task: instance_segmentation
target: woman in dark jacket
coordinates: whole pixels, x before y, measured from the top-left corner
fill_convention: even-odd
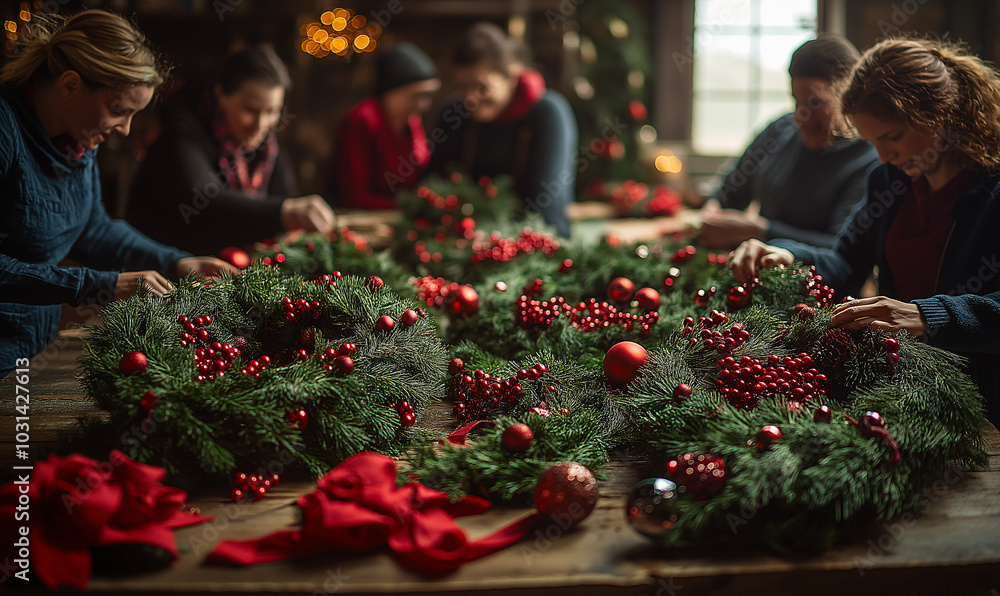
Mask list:
[[[561,236],[570,236],[570,224],[566,211],[568,205],[574,200],[576,172],[577,125],[569,104],[559,92],[547,89],[542,75],[522,65],[513,46],[500,29],[490,24],[482,23],[474,26],[459,42],[453,55],[453,74],[459,90],[459,100],[446,108],[437,127],[429,135],[434,148],[429,169],[442,174],[455,167],[476,177],[507,174],[513,177],[514,187],[529,209],[540,212]]]
[[[208,91],[197,109],[179,105],[165,111],[160,135],[151,146],[131,186],[126,219],[150,237],[196,252],[216,253],[228,246],[240,247],[272,236],[284,230],[332,231],[335,217],[326,202],[317,195],[293,198],[298,194],[291,168],[276,139],[276,128],[280,124],[286,89],[291,85],[286,69],[271,49],[253,46],[227,57],[218,85]]]
[[[881,42],[866,52],[842,95],[842,109],[862,137],[872,141],[883,164],[870,175],[867,200],[859,204],[843,228],[832,251],[785,240],[769,245],[753,240],[745,243],[731,255],[731,267],[738,280],[754,274],[758,268],[792,263],[795,258],[816,266],[828,283],[843,293],[855,293],[877,265],[880,296],[851,301],[838,307],[830,324],[848,329],[904,330],[928,343],[968,357],[968,371],[985,395],[988,418],[1000,425],[1000,367],[995,366],[1000,347],[1000,193],[1000,81],[998,74],[978,59],[949,44],[925,40],[892,39]]]
[[[208,274],[237,270],[217,259],[197,257],[150,240],[124,222],[110,219],[103,205],[96,156],[97,147],[112,134],[127,136],[133,115],[146,107],[163,78],[162,68],[142,35],[121,17],[101,10],[88,10],[66,18],[36,18],[19,51],[0,73],[0,306],[0,377],[24,365],[55,338],[63,305],[103,304],[132,294],[140,280],[156,295],[171,289],[168,279],[193,273]],[[61,262],[68,257],[82,266],[62,266]]]

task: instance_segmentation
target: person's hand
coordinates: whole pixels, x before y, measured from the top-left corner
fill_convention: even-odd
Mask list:
[[[235,276],[239,274],[241,270],[229,263],[214,257],[189,257],[178,260],[176,268],[178,277],[182,278],[194,273],[203,277],[210,277],[217,276],[223,273],[227,273]]]
[[[756,239],[752,239],[744,242],[728,256],[728,264],[732,273],[737,281],[743,281],[752,279],[760,269],[781,265],[791,266],[794,261],[794,255],[788,250],[766,244]]]
[[[917,305],[898,301],[882,296],[869,298],[857,299],[839,305],[834,311],[834,315],[830,322],[830,326],[854,331],[864,329],[882,330],[891,332],[905,330],[914,337],[921,337],[927,329]]]
[[[165,278],[161,274],[154,270],[146,270],[148,271],[125,272],[119,273],[116,285],[114,298],[117,300],[129,298],[135,291],[139,284],[140,277],[143,282],[154,295],[159,297],[173,289],[173,285]]]
[[[716,201],[709,201],[701,211],[702,226],[700,239],[708,248],[723,249],[730,249],[749,239],[762,237],[766,231],[768,223],[765,218],[743,211],[735,209],[722,209]]]
[[[309,195],[304,197],[284,199],[281,208],[281,219],[282,225],[287,232],[301,229],[307,231],[318,231],[329,237],[335,226],[335,215],[327,203],[318,195]]]

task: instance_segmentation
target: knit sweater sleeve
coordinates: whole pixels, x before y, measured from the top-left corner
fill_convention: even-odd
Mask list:
[[[913,301],[919,308],[926,324],[926,332],[925,339],[929,344],[952,351],[993,353],[1000,352],[1000,333],[996,333],[1000,326],[1000,291],[984,295],[964,294],[955,296],[943,294]]]
[[[762,164],[778,147],[778,133],[782,122],[786,116],[771,123],[755,137],[740,158],[724,177],[722,183],[711,196],[720,202],[722,207],[742,210],[746,209],[754,198],[754,178],[760,170]]]
[[[791,240],[779,239],[771,242],[772,245],[790,250],[797,259],[808,265],[814,265],[827,284],[834,288],[841,295],[857,294],[875,266],[879,237],[879,229],[893,202],[902,195],[889,193],[889,173],[883,165],[869,175],[866,199],[857,204],[837,235],[833,248],[819,247]]]
[[[82,233],[72,247],[68,256],[86,266],[106,271],[130,271],[155,270],[167,277],[175,277],[177,262],[191,254],[156,242],[140,233],[124,221],[111,219],[104,208],[101,196],[99,176],[95,160],[91,167],[90,184],[92,201],[90,216]]]
[[[575,153],[578,142],[578,129],[569,104],[561,95],[553,91],[548,91],[533,109],[531,138],[525,173],[522,180],[516,181],[527,207],[542,213],[547,223],[555,227],[559,234],[565,237],[570,236],[570,223],[566,210],[575,197]]]

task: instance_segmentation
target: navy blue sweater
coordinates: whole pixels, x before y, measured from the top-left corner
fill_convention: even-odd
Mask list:
[[[563,236],[570,236],[570,224],[566,209],[575,198],[576,158],[578,131],[574,115],[566,99],[556,91],[548,90],[525,116],[509,123],[482,123],[473,121],[460,103],[454,103],[444,110],[438,126],[426,135],[433,148],[429,171],[443,173],[450,167],[457,167],[476,178],[483,176],[493,177],[505,174],[513,176],[515,190],[530,209],[537,211]]]
[[[918,305],[928,327],[923,338],[927,343],[960,354],[968,359],[967,371],[978,384],[986,400],[987,416],[993,424],[1000,425],[1000,368],[997,364],[997,355],[1000,351],[1000,184],[1000,176],[975,176],[952,209],[953,226],[940,262],[925,264],[937,271],[936,295],[911,301]],[[858,205],[839,234],[834,249],[823,249],[785,240],[772,243],[791,250],[797,259],[816,266],[818,271],[841,295],[856,294],[875,266],[879,266],[879,292],[891,299],[894,295],[894,282],[885,258],[885,240],[897,210],[905,206],[911,190],[911,179],[895,166],[882,165],[869,176],[867,199]]]
[[[162,274],[175,277],[177,260],[191,255],[151,241],[126,223],[109,217],[103,205],[95,151],[86,151],[80,159],[61,153],[51,141],[20,89],[0,89],[0,377],[14,370],[16,359],[33,357],[55,338],[61,314],[61,305],[103,304],[113,299],[119,271],[156,270]],[[87,266],[81,267],[62,267],[58,265],[65,257]]]
[[[770,220],[765,239],[786,238],[818,246],[832,247],[837,233],[857,203],[863,199],[867,175],[878,163],[877,153],[867,141],[855,138],[836,139],[829,147],[816,151],[806,148],[798,133],[793,114],[788,114],[774,121],[757,136],[734,167],[726,176],[714,196],[723,207],[745,210],[754,199],[760,203],[760,215]]]

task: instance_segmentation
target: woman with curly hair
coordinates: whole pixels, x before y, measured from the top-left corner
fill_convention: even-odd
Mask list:
[[[1000,78],[995,70],[956,44],[930,40],[898,38],[881,41],[866,52],[847,81],[841,95],[842,113],[862,138],[872,141],[883,164],[870,174],[866,200],[859,204],[840,232],[833,249],[823,249],[789,241],[778,241],[770,245],[754,240],[743,243],[730,257],[730,266],[737,279],[752,277],[759,268],[801,261],[816,266],[828,283],[842,293],[856,293],[877,265],[880,296],[849,301],[836,309],[830,325],[850,329],[905,330],[931,344],[968,357],[967,371],[976,380],[987,401],[988,418],[995,424],[1000,423],[1000,369],[995,362],[1000,346],[1000,138]]]

